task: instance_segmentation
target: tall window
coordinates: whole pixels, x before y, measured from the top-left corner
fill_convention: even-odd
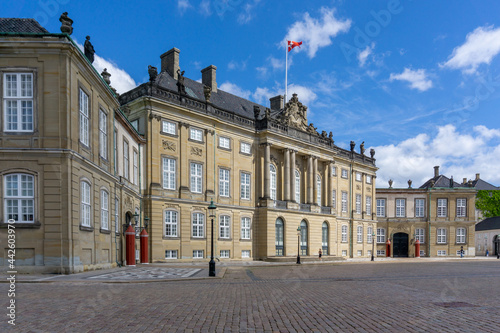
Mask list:
[[[191,192],[198,193],[202,193],[202,165],[197,163],[191,163],[190,168],[191,188]]]
[[[422,245],[425,241],[425,238],[424,229],[422,228],[418,228],[415,230],[415,234],[416,240],[419,240]]]
[[[415,202],[415,217],[424,217],[424,213],[425,209],[424,207],[425,203],[424,199],[416,199]]]
[[[251,152],[251,145],[247,143],[243,142],[241,142],[240,145],[240,152],[246,154],[250,154]]]
[[[405,199],[396,199],[396,217],[405,217]]]
[[[240,176],[240,189],[241,199],[245,199],[249,200],[250,198],[250,174],[246,173],[241,173]]]
[[[300,174],[298,170],[295,170],[295,201],[298,203],[300,203]]]
[[[366,175],[366,182],[367,184],[371,184],[372,182],[372,176],[370,175]]]
[[[250,221],[251,221],[249,217],[243,217],[241,220],[241,239],[250,239]]]
[[[362,226],[358,226],[357,229],[357,241],[358,243],[362,243],[363,241],[363,228]]]
[[[371,244],[373,241],[373,227],[368,227],[367,230],[367,243]]]
[[[446,217],[447,215],[447,199],[438,199],[437,202],[437,216],[440,217]]]
[[[461,227],[456,229],[456,243],[462,244],[466,242],[466,229]]]
[[[115,175],[116,175],[118,168],[118,147],[117,134],[117,130],[115,127],[113,134],[114,154],[113,158]]]
[[[385,204],[386,200],[384,199],[376,199],[377,207],[377,217],[385,217],[385,209],[386,205]]]
[[[109,196],[107,191],[103,190],[101,190],[101,228],[104,230],[109,230]]]
[[[119,211],[119,199],[117,198],[115,198],[115,232],[118,233],[120,232],[120,228]]]
[[[279,217],[276,221],[275,226],[275,242],[276,256],[283,256],[284,252],[284,224],[282,219]]]
[[[12,219],[19,223],[34,223],[34,177],[26,174],[11,174],[4,177],[5,187],[4,185],[5,219],[4,223],[11,219]]]
[[[321,178],[318,174],[317,177],[317,181],[316,179],[317,185],[317,204],[321,206],[322,204],[321,198],[322,200],[321,194],[322,190],[321,186],[322,182],[321,183]]]
[[[82,180],[81,185],[81,189],[80,193],[81,199],[81,222],[82,226],[91,227],[91,205],[90,184],[87,182]]]
[[[29,73],[11,73],[9,74],[4,74],[4,131],[9,132],[33,132],[33,76]]]
[[[355,201],[356,199],[356,212],[357,214],[361,214],[361,196],[360,194],[356,194]]]
[[[222,238],[226,239],[230,238],[230,218],[231,217],[222,215],[223,216],[220,216],[219,235],[220,238]]]
[[[79,124],[80,140],[84,145],[89,146],[89,133],[90,129],[89,124],[89,98],[87,94],[81,89],[79,91],[79,116],[80,122]]]
[[[192,140],[199,141],[203,141],[203,134],[202,130],[194,128],[191,128],[190,131],[190,139]]]
[[[371,208],[372,204],[372,197],[370,196],[366,196],[366,214],[369,216],[371,216],[372,212]]]
[[[169,210],[165,210],[165,236],[168,237],[178,237],[178,217],[177,219],[178,213],[175,211]],[[194,222],[193,223],[193,232],[194,230]],[[203,229],[201,229],[202,234],[203,233]],[[194,221],[194,217],[193,216],[193,221]],[[193,237],[195,237],[194,235],[193,233]]]
[[[175,190],[176,188],[176,160],[174,159],[164,157],[163,160],[163,188],[166,189],[171,190]]]
[[[134,150],[133,153],[133,178],[134,176],[133,184],[138,185],[138,176],[139,178],[138,169],[138,152]]]
[[[362,174],[358,172],[357,171],[355,175],[356,181],[361,181],[362,179]]]
[[[270,195],[272,200],[276,200],[277,198],[277,180],[276,169],[274,165],[272,164],[270,164]]]
[[[327,255],[328,253],[328,247],[329,243],[328,239],[329,233],[329,227],[327,222],[323,222],[322,227],[322,250],[324,255]]]
[[[334,210],[335,212],[336,210],[336,190],[332,190],[332,206]]]
[[[437,243],[440,244],[446,244],[447,240],[447,230],[444,228],[438,228],[437,231]]]
[[[192,216],[192,237],[197,238],[203,238],[204,236],[204,215],[200,213],[193,213]]]
[[[105,159],[107,159],[107,115],[104,111],[100,109],[99,112],[99,146],[100,156]]]
[[[124,173],[124,178],[129,179],[129,146],[128,142],[124,140],[123,143],[123,159],[124,163],[123,167]]]
[[[219,195],[223,197],[229,197],[229,170],[225,169],[219,169]]]
[[[341,169],[341,177],[344,178],[348,178],[348,173],[347,169]]]
[[[456,216],[459,217],[465,217],[466,215],[466,199],[464,198],[460,198],[462,199],[457,199],[457,209]]]
[[[383,228],[377,228],[377,243],[385,243],[385,229]]]
[[[347,193],[346,191],[342,191],[341,196],[341,206],[342,212],[347,212]]]
[[[341,230],[341,242],[345,243],[346,241],[347,243],[347,225],[342,225]]]

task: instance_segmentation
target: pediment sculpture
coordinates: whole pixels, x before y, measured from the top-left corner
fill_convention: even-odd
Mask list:
[[[287,126],[297,128],[304,131],[308,131],[307,116],[307,107],[302,104],[298,99],[297,94],[293,94],[292,98],[286,104],[283,111],[280,117],[280,121]]]

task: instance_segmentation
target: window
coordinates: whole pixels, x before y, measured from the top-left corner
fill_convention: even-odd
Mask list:
[[[138,176],[139,178],[138,171],[138,152],[134,150],[133,153],[133,175],[134,179],[133,180],[133,184],[138,185]]]
[[[241,173],[240,176],[240,184],[241,188],[240,189],[241,199],[244,199],[249,200],[250,198],[250,174],[246,173]]]
[[[366,215],[367,213],[368,217],[370,217],[372,213],[371,206],[372,202],[372,198],[371,196],[367,196],[366,199]]]
[[[123,159],[124,163],[123,167],[124,171],[124,178],[129,179],[129,146],[128,142],[124,140],[123,143]]]
[[[385,256],[385,250],[377,250],[377,256]]]
[[[274,165],[270,164],[270,192],[271,198],[272,200],[276,200],[277,196],[276,186],[277,178],[276,173],[276,169]]]
[[[384,199],[376,199],[377,206],[376,210],[377,208],[376,214],[377,212],[377,217],[385,217],[385,204],[386,200]]]
[[[440,244],[446,244],[447,240],[447,236],[446,231],[448,231],[444,228],[438,228],[437,231],[437,243]]]
[[[405,217],[405,199],[396,199],[396,217]]]
[[[230,258],[230,251],[228,250],[220,250],[220,258]]]
[[[118,233],[120,232],[120,228],[119,211],[119,199],[117,198],[115,198],[115,232]]]
[[[367,256],[370,257],[371,257],[372,253],[372,251],[371,250],[367,250]]]
[[[250,258],[250,250],[242,250],[242,258]]]
[[[368,227],[367,230],[367,243],[371,244],[373,241],[373,227]]]
[[[360,194],[356,194],[355,198],[356,202],[355,201],[356,208],[356,212],[357,214],[361,214],[361,196]]]
[[[177,259],[177,250],[166,250],[165,253],[165,258],[168,259]]]
[[[226,169],[219,169],[219,195],[223,197],[229,197],[229,177],[230,171]]]
[[[341,169],[341,177],[344,178],[348,178],[348,171],[345,169]]]
[[[116,175],[118,168],[118,153],[117,146],[118,148],[117,134],[117,130],[115,127],[113,134],[114,152],[114,158],[113,163],[114,161],[114,167],[115,175]]]
[[[130,123],[135,130],[138,131],[139,123],[139,119],[137,119],[130,122]]]
[[[446,256],[446,250],[438,250],[437,253],[438,256]]]
[[[191,192],[198,193],[202,193],[202,165],[197,163],[191,163],[190,168],[191,188]]]
[[[220,238],[229,239],[230,237],[230,218],[231,217],[222,215],[223,216],[220,216],[219,235]]]
[[[362,243],[363,241],[363,228],[362,226],[358,226],[357,229],[357,241],[358,243]]]
[[[278,217],[275,223],[275,242],[276,256],[283,256],[284,252],[284,224],[282,219]]]
[[[101,190],[101,228],[104,230],[109,230],[109,199],[108,192],[104,190]]]
[[[29,73],[12,73],[4,75],[4,130],[7,132],[33,132],[33,76]]]
[[[356,172],[355,178],[356,176],[356,181],[361,181],[362,179],[362,174],[360,172]]]
[[[11,174],[4,177],[5,186],[4,196],[5,208],[5,222],[12,219],[19,223],[34,223],[34,177],[26,174]]]
[[[175,190],[176,188],[176,160],[174,159],[164,157],[163,160],[163,188],[166,189],[171,190]]]
[[[321,206],[322,205],[321,196],[321,190],[322,192],[321,183],[321,178],[318,174],[316,180],[317,184],[317,204]]]
[[[194,259],[198,258],[200,259],[204,258],[204,250],[193,250],[193,257]]]
[[[81,222],[82,226],[91,227],[91,204],[90,185],[87,181],[82,181],[81,184],[81,190],[80,194],[81,198]]]
[[[300,174],[298,170],[295,170],[295,202],[300,203]]]
[[[332,206],[335,211],[336,208],[336,190],[332,190]]]
[[[89,124],[89,98],[87,94],[81,89],[79,91],[79,118],[80,122],[79,124],[80,142],[85,145],[89,147],[89,133],[90,129]]]
[[[377,228],[377,243],[385,243],[385,229],[383,228]]]
[[[192,237],[197,238],[203,238],[204,236],[204,215],[200,213],[193,213],[192,216]]]
[[[460,199],[457,199],[457,211],[456,216],[459,217],[465,217],[466,215],[466,199],[464,198]]]
[[[362,256],[362,250],[357,250],[357,256]]]
[[[419,240],[422,245],[425,241],[425,236],[424,229],[422,228],[418,228],[415,230],[415,234],[416,240]]]
[[[333,165],[331,169],[332,169],[331,173],[332,171],[332,176],[336,176],[337,174],[337,168],[334,166]]]
[[[178,214],[176,211],[168,210],[166,211],[165,212],[165,236],[168,237],[178,237],[178,217],[177,219]]]
[[[366,175],[366,182],[367,184],[371,184],[372,182],[372,176],[370,175]]]
[[[103,110],[99,110],[99,147],[100,155],[102,158],[107,159],[107,115]]]
[[[202,142],[203,140],[203,134],[202,130],[193,128],[191,128],[190,131],[190,139],[195,141],[199,141]]]
[[[342,195],[341,202],[341,206],[342,212],[347,212],[347,192],[343,191],[342,190],[341,197]]]
[[[347,250],[342,250],[342,256],[345,256],[343,257],[347,256]]]
[[[446,217],[447,215],[447,199],[438,199],[437,202],[437,216],[440,217]]]
[[[241,220],[241,239],[250,239],[250,218],[248,217],[243,217]]]
[[[466,229],[461,227],[456,229],[456,243],[462,244],[466,242]]]
[[[346,243],[347,241],[347,225],[342,225],[341,230],[341,242]]]
[[[415,217],[422,217],[426,216],[424,215],[425,207],[424,208],[425,203],[424,199],[416,199],[415,202]]]
[[[329,227],[327,222],[323,222],[322,227],[322,246],[323,254],[326,255],[328,254],[328,249],[329,239],[328,241],[329,235]]]
[[[222,148],[226,149],[230,149],[230,139],[226,137],[219,137],[219,147]]]
[[[177,127],[175,123],[168,121],[162,121],[162,132],[166,133],[167,134],[175,135],[177,134],[176,131]]]
[[[240,152],[246,154],[251,154],[251,145],[249,143],[241,142],[240,145]]]

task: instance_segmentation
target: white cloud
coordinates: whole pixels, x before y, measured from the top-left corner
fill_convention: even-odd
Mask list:
[[[410,83],[410,87],[422,91],[426,91],[432,87],[432,81],[428,78],[426,73],[424,69],[412,70],[406,67],[403,72],[404,73],[399,74],[391,73],[389,79],[390,81],[397,80],[406,81]]]
[[[500,28],[493,29],[493,26],[487,26],[485,27],[479,27],[467,35],[465,43],[455,48],[450,56],[448,61],[440,65],[441,67],[445,67],[453,69],[460,69],[465,73],[470,74],[475,73],[479,65],[483,63],[489,64],[496,55],[500,53]]]
[[[177,6],[180,13],[182,16],[189,8],[193,7],[192,6],[189,1],[190,0],[178,0],[177,2]]]
[[[228,70],[238,70],[242,71],[246,69],[247,65],[247,60],[243,60],[240,62],[233,60],[228,63]]]
[[[419,187],[426,181],[434,176],[433,166],[440,166],[440,173],[449,177],[454,176],[454,180],[461,183],[462,178],[473,178],[476,173],[480,173],[482,179],[495,185],[500,184],[500,165],[497,161],[500,153],[500,129],[489,129],[484,126],[475,126],[474,131],[460,132],[452,125],[447,125],[438,128],[438,132],[433,138],[426,134],[421,134],[394,145],[374,147],[376,151],[376,163],[379,168],[377,172],[377,187],[388,187],[387,180],[394,179],[393,187],[403,188],[408,186],[407,179],[413,179],[412,187]]]
[[[251,92],[242,88],[237,85],[233,83],[229,82],[226,81],[220,85],[218,89],[219,89],[237,96],[247,99],[249,99]]]
[[[328,46],[332,44],[332,38],[340,33],[348,31],[351,25],[351,19],[339,20],[334,17],[335,9],[333,9],[322,7],[320,11],[321,15],[321,19],[312,18],[307,11],[304,15],[303,20],[294,22],[288,30],[285,40],[303,41],[303,46],[307,51],[309,58],[313,58],[318,50],[319,48]],[[282,45],[286,45],[284,40]]]
[[[360,64],[360,67],[363,67],[368,59],[368,58],[372,52],[375,46],[375,45],[373,42],[372,44],[366,47],[363,51],[359,52],[358,56],[358,60]]]
[[[275,91],[272,91],[267,88],[263,87],[265,88],[258,87],[252,96],[255,102],[264,106],[269,106],[270,104],[269,100],[270,98],[278,95],[279,93]]]
[[[199,8],[200,13],[205,16],[210,16],[212,13],[211,8],[211,4],[210,0],[205,0],[201,1]]]
[[[274,70],[281,70],[285,68],[285,61],[281,60],[283,59],[278,59],[271,56],[270,56],[267,58],[268,62],[273,69]],[[289,64],[290,66],[290,63]]]
[[[254,15],[253,10],[256,5],[261,1],[259,0],[255,0],[252,2],[250,2],[244,5],[243,10],[243,12],[239,14],[237,20],[239,24],[245,24],[249,22],[253,19]]]
[[[288,86],[288,94],[287,99],[289,100],[292,96],[293,92],[297,94],[300,102],[305,105],[308,106],[315,100],[316,100],[317,96],[310,88],[298,85],[293,84]]]

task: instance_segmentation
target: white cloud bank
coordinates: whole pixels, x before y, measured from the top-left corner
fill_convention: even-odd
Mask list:
[[[421,91],[426,91],[432,87],[432,81],[428,77],[424,69],[413,70],[406,67],[403,72],[399,74],[391,73],[389,80],[391,81],[396,80],[405,81],[409,82],[412,89],[417,89]]]
[[[379,168],[377,172],[377,188],[388,188],[388,179],[394,180],[393,188],[405,188],[409,179],[413,181],[412,187],[419,187],[427,180],[434,176],[433,166],[440,166],[440,173],[449,177],[453,176],[455,181],[461,183],[463,178],[473,179],[476,173],[480,173],[482,179],[496,186],[500,185],[500,166],[498,162],[500,154],[500,129],[489,129],[484,126],[477,126],[466,133],[461,133],[452,125],[447,125],[438,128],[438,132],[433,138],[426,134],[421,134],[394,145],[374,147],[376,151],[376,163]]]
[[[320,9],[321,19],[312,18],[307,11],[304,15],[303,20],[294,22],[288,30],[283,46],[286,40],[303,41],[303,46],[307,51],[309,58],[313,58],[318,50],[319,48],[328,46],[332,44],[332,38],[336,36],[337,34],[348,31],[351,25],[351,19],[341,20],[334,17],[335,9],[323,7]]]
[[[454,69],[461,69],[464,73],[471,74],[475,73],[479,65],[483,63],[489,64],[494,57],[500,53],[500,28],[494,29],[492,25],[485,27],[479,27],[467,35],[465,43],[455,48],[449,58],[449,60],[439,66]]]

